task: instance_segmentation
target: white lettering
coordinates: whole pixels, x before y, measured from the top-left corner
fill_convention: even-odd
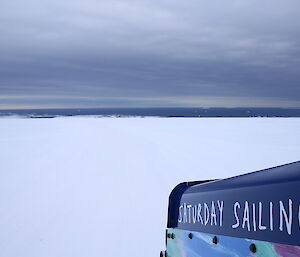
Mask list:
[[[209,220],[209,209],[206,203],[204,203],[204,225],[206,226],[208,224]]]
[[[250,227],[249,214],[249,205],[247,201],[245,201],[244,215],[243,218],[242,229],[243,227],[244,229],[247,222],[247,227],[248,231],[250,231]]]
[[[230,225],[234,229],[238,228],[256,232],[257,231],[269,230],[271,232],[277,230],[276,232],[283,231],[290,235],[292,234],[293,226],[293,222],[297,222],[300,230],[300,204],[298,201],[294,206],[292,199],[288,199],[275,202],[251,202],[247,201],[241,202],[236,201],[233,206],[233,211],[235,223]],[[198,203],[194,205],[186,203],[182,203],[178,209],[178,223],[190,223],[194,224],[198,223],[204,225],[217,226],[222,227],[226,215],[231,215],[228,213],[224,212],[224,201],[217,200],[206,203]]]
[[[182,213],[181,212],[183,208],[182,204],[179,208],[179,215],[178,222],[181,223],[182,221]]]
[[[256,210],[255,203],[252,204],[253,208],[253,226],[255,232],[257,230],[256,219]]]
[[[263,210],[262,202],[259,202],[259,230],[266,230],[266,226],[262,225],[262,208]]]
[[[234,207],[234,215],[236,220],[236,224],[232,225],[232,229],[233,227],[234,229],[238,227],[239,227],[240,223],[239,218],[237,212],[237,208],[241,209],[239,208],[241,208],[239,202],[235,202]]]
[[[184,203],[183,211],[184,209],[183,216],[183,223],[187,223],[188,220],[187,215],[187,210],[186,203]]]
[[[211,206],[211,225],[217,225],[217,219],[215,206],[214,201],[212,201]]]
[[[200,220],[201,224],[203,224],[203,220],[201,215],[202,205],[200,204],[198,204],[198,208],[197,217],[198,223]]]
[[[197,217],[197,206],[196,204],[193,208],[193,213],[192,211],[193,217],[193,223],[196,223]]]
[[[223,211],[224,203],[222,200],[221,203],[218,199],[217,203],[220,213],[220,226],[222,226],[223,220]]]
[[[273,219],[273,202],[270,202],[270,217],[269,215],[270,223],[270,230],[273,231],[274,230]]]
[[[192,205],[187,205],[188,211],[188,213],[189,221],[187,222],[191,223],[191,209]]]
[[[287,213],[285,209],[284,205],[282,201],[278,202],[280,203],[280,226],[279,228],[282,232],[283,230],[283,217],[284,219],[286,224],[286,228],[289,235],[291,235],[292,225],[292,201],[293,200],[289,199],[289,215],[287,215]]]

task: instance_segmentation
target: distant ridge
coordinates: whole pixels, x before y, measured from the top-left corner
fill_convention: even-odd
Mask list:
[[[11,116],[16,115],[31,118],[51,118],[59,116],[84,116],[88,115],[104,117],[155,117],[168,117],[172,118],[181,117],[300,117],[300,108],[83,108],[81,109],[33,109],[11,110],[0,110],[0,116]]]

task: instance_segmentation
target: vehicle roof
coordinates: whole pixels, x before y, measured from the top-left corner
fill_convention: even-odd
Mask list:
[[[281,183],[285,183],[291,181],[300,181],[300,161],[295,162],[270,168],[237,176],[225,179],[213,181],[208,183],[192,185],[185,192],[185,194],[189,193],[209,191],[222,190],[229,188],[230,189],[244,187],[248,187],[262,185]]]

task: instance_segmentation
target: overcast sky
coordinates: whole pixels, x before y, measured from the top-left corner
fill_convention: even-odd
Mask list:
[[[83,0],[0,0],[0,108],[99,107],[167,107],[171,106],[196,107],[242,107],[246,106],[259,107],[300,107],[300,0],[242,0],[210,1],[192,0],[187,1],[167,0],[125,0],[119,1]]]

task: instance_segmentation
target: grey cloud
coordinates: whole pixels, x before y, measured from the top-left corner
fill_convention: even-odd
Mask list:
[[[298,19],[300,5],[298,1],[203,1],[90,1],[23,1],[2,1],[0,13],[0,93],[2,106],[19,105],[51,105],[116,106],[172,105],[217,106],[243,105],[256,106],[299,106],[300,92],[299,82],[300,76],[300,31]]]

